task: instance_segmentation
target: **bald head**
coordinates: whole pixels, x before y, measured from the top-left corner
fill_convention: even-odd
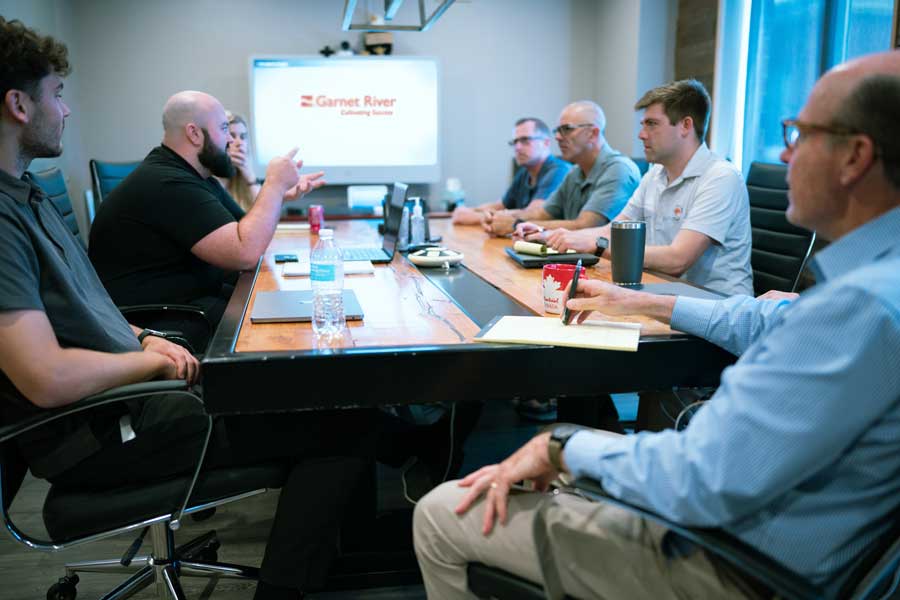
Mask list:
[[[605,133],[606,120],[605,115],[601,107],[593,101],[582,100],[571,103],[564,108],[563,112],[574,117],[582,123],[590,123],[599,128],[601,134]]]
[[[164,131],[163,144],[183,158],[206,178],[210,173],[224,177],[230,177],[234,170],[226,151],[230,138],[226,112],[221,103],[214,97],[206,93],[195,91],[182,91],[169,98],[164,107],[162,120]]]
[[[866,135],[873,141],[883,166],[885,176],[896,189],[900,191],[900,123],[896,117],[897,109],[900,104],[900,51],[890,51],[866,56],[840,65],[831,70],[823,77],[810,97],[810,105],[815,100],[821,110],[827,111],[827,121]]]
[[[215,122],[217,116],[227,121],[224,108],[216,98],[206,93],[195,91],[182,91],[170,97],[164,106],[162,120],[164,132],[167,137],[183,130],[184,127],[190,123],[209,129],[209,120]]]

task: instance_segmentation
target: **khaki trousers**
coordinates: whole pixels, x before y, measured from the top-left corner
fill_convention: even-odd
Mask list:
[[[543,585],[549,598],[558,599],[568,595],[579,599],[598,598],[753,598],[758,597],[746,584],[720,565],[711,564],[704,552],[698,550],[683,558],[668,558],[660,550],[665,528],[612,505],[592,502],[568,493],[548,494],[515,491],[510,495],[507,525],[497,525],[490,535],[482,536],[483,503],[478,503],[463,516],[457,516],[453,511],[465,492],[454,480],[436,488],[418,503],[414,516],[414,542],[428,597],[437,600],[475,597],[467,588],[466,566],[470,562],[482,562]]]

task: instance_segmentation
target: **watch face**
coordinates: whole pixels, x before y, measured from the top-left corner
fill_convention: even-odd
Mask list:
[[[579,426],[571,424],[562,424],[555,427],[552,432],[551,438],[565,443],[568,439],[570,437],[583,428]]]

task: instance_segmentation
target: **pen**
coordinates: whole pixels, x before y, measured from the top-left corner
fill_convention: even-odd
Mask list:
[[[582,269],[582,261],[580,258],[576,264],[575,270],[569,291],[567,296],[566,301],[574,296],[577,285]],[[563,325],[568,326],[570,323],[572,312],[567,306],[565,306],[562,315],[562,321]]]

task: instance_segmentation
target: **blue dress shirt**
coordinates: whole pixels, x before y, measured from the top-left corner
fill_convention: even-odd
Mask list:
[[[575,475],[597,478],[611,495],[650,509],[685,526],[718,526],[817,583],[836,586],[852,562],[888,528],[888,515],[900,504],[900,207],[848,233],[816,256],[813,265],[818,283],[794,302],[760,301],[742,295],[719,301],[677,298],[671,326],[704,338],[740,356],[738,361],[723,372],[719,390],[682,432],[668,431],[616,437],[590,432],[577,432],[565,447],[564,460]]]

